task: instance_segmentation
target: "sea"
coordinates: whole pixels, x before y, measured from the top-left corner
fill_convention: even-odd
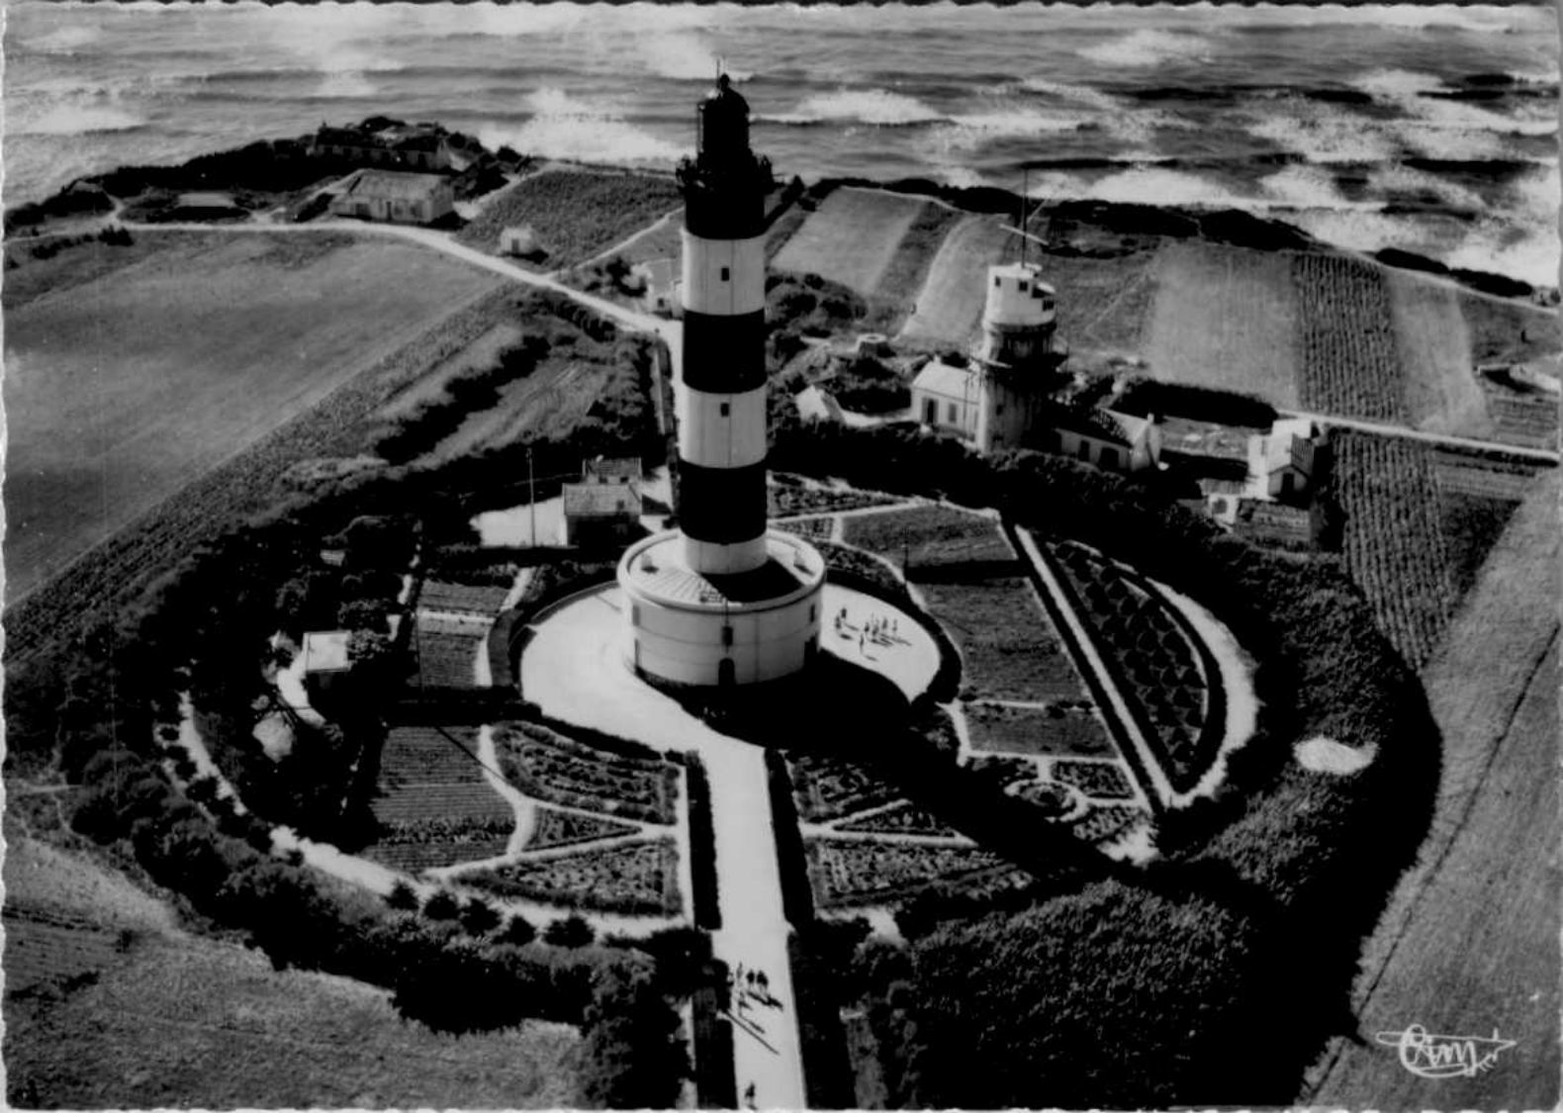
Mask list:
[[[1558,283],[1559,32],[1552,6],[1057,5],[785,6],[386,4],[263,5],[19,0],[4,5],[4,202],[38,200],[79,176],[129,163],[167,163],[261,138],[292,136],[377,114],[434,121],[538,156],[669,168],[693,146],[694,103],[722,66],[752,104],[755,144],[784,176],[919,177],[957,185],[993,185],[1045,198],[1234,207],[1283,219],[1330,243],[1369,252],[1389,246],[1544,286]]]

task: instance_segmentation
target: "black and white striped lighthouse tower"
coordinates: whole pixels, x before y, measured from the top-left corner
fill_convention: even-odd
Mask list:
[[[755,569],[766,562],[766,534],[765,200],[772,183],[771,166],[749,148],[749,107],[723,74],[698,109],[697,155],[679,168],[685,200],[682,284],[684,318],[678,424],[678,509],[689,567],[701,573],[729,574]]]
[[[749,148],[749,105],[724,74],[698,107],[696,154],[678,167],[685,204],[682,281],[683,327],[675,387],[678,450],[676,508],[680,529],[633,545],[621,562],[619,579],[629,605],[632,663],[642,675],[670,682],[719,685],[777,678],[802,668],[817,644],[819,597],[825,566],[817,551],[803,540],[767,528],[766,456],[765,271],[766,197],[773,183],[770,164]]]

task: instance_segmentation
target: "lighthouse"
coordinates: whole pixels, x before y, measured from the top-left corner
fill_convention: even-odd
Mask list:
[[[685,204],[682,238],[682,339],[675,352],[677,451],[675,506],[679,528],[642,541],[625,552],[618,573],[628,616],[628,656],[637,673],[653,681],[694,686],[728,686],[782,678],[805,667],[817,648],[824,561],[811,544],[767,526],[766,460],[765,271],[766,196],[772,185],[771,165],[749,147],[749,106],[724,73],[697,108],[695,157],[682,161],[678,173]]]

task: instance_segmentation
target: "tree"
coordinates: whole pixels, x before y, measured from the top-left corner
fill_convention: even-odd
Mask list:
[[[499,926],[501,917],[491,906],[479,898],[473,897],[461,908],[460,921],[464,930],[474,936],[482,936]]]
[[[407,911],[416,911],[419,905],[419,900],[416,892],[405,879],[397,879],[386,899],[387,905],[396,910]]]
[[[592,1108],[636,1109],[673,1107],[690,1070],[686,1046],[680,1036],[681,1019],[659,992],[648,974],[613,965],[599,976],[583,1022],[583,1048],[579,1092],[581,1106]]]
[[[543,941],[551,945],[566,947],[583,947],[595,942],[595,931],[587,920],[578,913],[573,913],[568,916],[552,921],[544,930]]]
[[[515,945],[525,945],[534,941],[536,937],[536,931],[534,927],[524,916],[517,914],[512,916],[499,936],[499,941],[506,944]]]
[[[446,890],[441,889],[432,894],[424,904],[423,913],[429,919],[440,921],[453,920],[459,918],[460,908],[456,897]]]

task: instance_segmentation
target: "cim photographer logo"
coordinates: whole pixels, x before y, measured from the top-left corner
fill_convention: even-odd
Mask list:
[[[1401,1063],[1410,1073],[1427,1078],[1472,1077],[1495,1064],[1500,1053],[1516,1045],[1517,1041],[1500,1038],[1495,1028],[1491,1037],[1431,1034],[1421,1024],[1412,1024],[1400,1032],[1382,1031],[1375,1034],[1377,1042],[1397,1049]]]

